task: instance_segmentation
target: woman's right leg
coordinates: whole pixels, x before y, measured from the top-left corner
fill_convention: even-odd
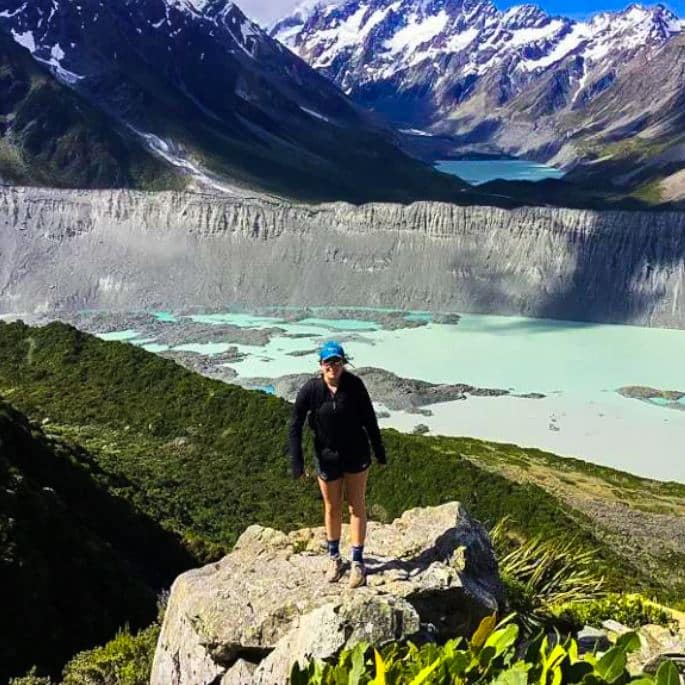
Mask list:
[[[337,582],[343,575],[344,567],[339,550],[342,522],[343,484],[343,478],[331,481],[325,481],[320,476],[318,480],[324,503],[324,517],[329,557],[329,564],[325,574],[328,582]]]
[[[318,479],[319,485],[324,501],[324,518],[327,540],[340,540],[341,535],[342,517],[343,493],[343,485],[344,481],[342,478],[331,481],[326,481],[319,477]]]

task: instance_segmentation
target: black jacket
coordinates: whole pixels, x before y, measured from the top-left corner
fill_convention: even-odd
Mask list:
[[[293,474],[296,478],[303,473],[304,465],[302,446],[302,430],[305,420],[309,414],[309,424],[314,432],[314,446],[316,457],[320,459],[322,449],[327,448],[337,451],[342,457],[361,458],[370,456],[369,443],[370,439],[377,462],[386,464],[386,457],[374,409],[363,381],[358,377],[344,370],[341,376],[336,393],[332,394],[322,377],[311,378],[298,392],[293,412],[289,436]]]

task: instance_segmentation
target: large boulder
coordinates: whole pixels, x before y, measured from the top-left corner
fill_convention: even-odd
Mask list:
[[[233,551],[219,562],[180,575],[173,584],[153,664],[151,685],[204,685],[241,682],[247,685],[274,685],[286,682],[292,661],[331,657],[363,640],[378,645],[392,640],[437,638],[470,634],[484,616],[498,610],[502,594],[495,557],[485,528],[470,517],[458,502],[408,511],[390,524],[369,522],[366,549],[368,586],[352,590],[347,587],[347,577],[335,585],[324,582],[325,556],[322,546],[325,536],[323,528],[303,529],[289,534],[259,526],[251,526],[241,535]]]

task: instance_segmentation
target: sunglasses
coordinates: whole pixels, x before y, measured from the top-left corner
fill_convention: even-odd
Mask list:
[[[337,366],[341,365],[343,360],[342,359],[337,357],[327,359],[321,361],[321,364],[325,366]]]

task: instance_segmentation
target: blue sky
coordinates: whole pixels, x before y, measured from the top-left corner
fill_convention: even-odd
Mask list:
[[[552,0],[542,0],[534,4],[538,4],[551,14],[558,14],[575,18],[582,18],[599,11],[623,9],[630,4],[630,0],[621,1],[615,0]],[[262,24],[267,24],[287,14],[295,5],[299,4],[299,0],[237,0],[237,4],[252,18]],[[681,17],[685,19],[685,0],[676,0],[672,2],[664,3]],[[526,0],[495,0],[495,4],[501,8],[524,4]],[[649,5],[657,3],[648,2],[643,4]]]
[[[623,9],[629,5],[631,1],[624,1],[608,0],[599,2],[590,0],[576,0],[572,3],[567,0],[544,0],[533,4],[537,4],[551,14],[567,16],[577,18],[583,18],[601,11],[614,11]],[[685,18],[685,0],[680,0],[676,2],[661,2],[680,16]],[[495,0],[495,5],[502,9],[515,5],[525,4],[511,0]],[[636,4],[652,5],[659,4],[654,2],[644,2]]]

